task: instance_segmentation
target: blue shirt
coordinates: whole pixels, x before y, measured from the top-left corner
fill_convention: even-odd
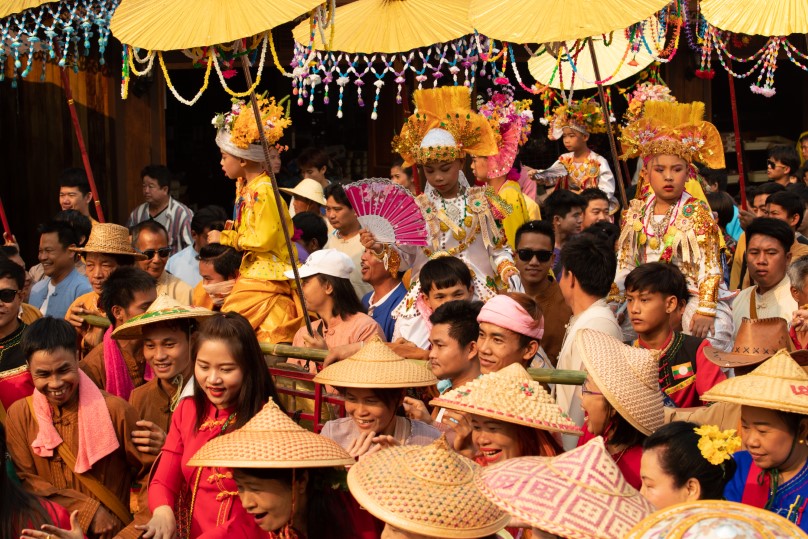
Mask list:
[[[395,309],[405,296],[407,291],[403,284],[399,283],[396,287],[383,298],[380,298],[380,303],[370,307],[370,299],[373,294],[372,290],[362,298],[362,303],[369,312],[368,314],[380,325],[388,342],[392,340],[395,325],[395,321],[391,316],[392,309]]]
[[[805,465],[793,478],[779,485],[773,499],[770,510],[774,512],[796,524],[804,531],[808,532],[808,514],[803,514],[808,512],[805,508],[808,500],[808,465]],[[753,461],[748,451],[738,451],[733,456],[737,466],[736,472],[725,487],[724,496],[727,501],[741,502],[749,473]]]
[[[195,287],[202,279],[199,270],[199,261],[195,258],[198,254],[194,249],[193,245],[189,245],[169,258],[166,265],[166,271],[179,278],[191,287]]]
[[[72,302],[78,297],[84,294],[91,292],[92,288],[86,277],[82,275],[74,268],[60,283],[55,286],[55,290],[51,295],[48,303],[46,315],[56,318],[64,318]],[[32,286],[28,303],[40,309],[48,296],[48,286],[51,281],[50,277],[46,277]]]

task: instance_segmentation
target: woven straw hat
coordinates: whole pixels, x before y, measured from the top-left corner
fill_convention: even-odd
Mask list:
[[[443,436],[428,446],[401,446],[391,447],[362,458],[348,473],[348,486],[354,497],[361,506],[377,518],[407,532],[445,538],[480,538],[497,532],[507,524],[509,517],[485,498],[475,486],[474,477],[478,465],[453,451]]]
[[[624,539],[628,531],[641,520],[653,512],[653,507],[637,490],[630,486],[606,449],[602,437],[596,437],[588,443],[556,457],[520,457],[478,470],[476,484],[487,498],[514,517],[544,531],[569,539]]]
[[[131,256],[136,260],[145,260],[146,256],[136,251],[131,245],[129,231],[126,227],[112,223],[96,223],[92,228],[89,238],[86,244],[82,248],[70,247],[71,251],[83,254],[90,253],[97,253],[113,255],[122,255]]]
[[[201,447],[189,461],[188,466],[217,466],[235,468],[304,468],[344,466],[354,464],[355,460],[334,441],[309,431],[298,425],[283,412],[274,401],[270,398],[261,411],[242,427],[230,433],[214,438]]]
[[[779,350],[785,348],[792,349],[787,322],[782,318],[776,317],[752,320],[748,318],[743,318],[737,332],[731,352],[724,352],[711,347],[704,348],[704,354],[710,361],[723,368],[732,368],[756,365],[771,357]]]
[[[808,374],[789,354],[786,350],[780,350],[771,358],[746,375],[730,378],[719,383],[702,395],[702,400],[707,401],[724,402],[808,415]]]
[[[614,409],[624,418],[642,433],[649,435],[664,424],[664,408],[663,399],[658,380],[658,356],[651,351],[626,345],[610,336],[592,329],[583,329],[576,334],[576,343],[588,374]]]
[[[326,204],[326,200],[324,196],[324,189],[320,183],[310,178],[305,178],[293,188],[281,188],[279,190],[294,196],[312,201],[323,206]]]
[[[798,526],[773,512],[741,503],[716,500],[703,500],[701,501],[680,503],[654,513],[636,525],[625,538],[630,539],[659,539],[675,537],[686,539],[717,539],[734,538],[757,539],[780,539],[803,538],[807,536]]]
[[[113,331],[112,335],[113,339],[137,339],[142,337],[143,327],[150,324],[179,319],[202,319],[215,315],[215,312],[204,308],[183,305],[173,298],[161,293],[143,314],[133,317]]]
[[[402,388],[431,386],[437,384],[437,379],[425,363],[406,359],[398,355],[379,339],[373,339],[364,345],[360,351],[347,359],[328,366],[315,376],[314,381],[318,383],[339,387],[368,388]]]
[[[550,394],[517,362],[499,371],[486,374],[444,394],[430,402],[431,405],[464,412],[539,429],[576,435],[581,435],[582,431],[561,409]]]

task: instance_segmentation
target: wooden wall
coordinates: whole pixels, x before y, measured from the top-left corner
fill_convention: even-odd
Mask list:
[[[58,177],[63,168],[83,166],[58,66],[54,64],[46,64],[44,72],[44,80],[40,80],[41,63],[33,68],[30,78],[19,81],[17,89],[7,80],[0,84],[0,158],[3,164],[0,191],[12,229],[19,241],[27,262],[35,265],[38,240],[36,227],[59,211],[58,194]],[[139,173],[144,164],[164,161],[165,154],[163,110],[164,94],[162,84],[150,84],[146,94],[137,96],[132,93],[127,101],[120,98],[120,63],[104,67],[85,63],[77,74],[69,70],[69,80],[83,136],[107,221],[124,223],[129,211],[142,200]],[[121,58],[119,51],[110,50],[107,54],[108,60]]]

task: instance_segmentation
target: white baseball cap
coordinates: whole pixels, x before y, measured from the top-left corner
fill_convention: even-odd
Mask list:
[[[322,249],[310,254],[305,262],[299,269],[300,278],[304,278],[319,274],[325,274],[335,277],[348,279],[353,271],[355,271],[355,265],[350,257],[342,252],[335,249]],[[294,275],[292,270],[284,272],[286,278],[293,279]]]

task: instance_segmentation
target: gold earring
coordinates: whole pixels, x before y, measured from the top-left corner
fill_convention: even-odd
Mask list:
[[[797,441],[799,442],[797,443],[804,445],[806,443],[805,440],[801,439]]]

